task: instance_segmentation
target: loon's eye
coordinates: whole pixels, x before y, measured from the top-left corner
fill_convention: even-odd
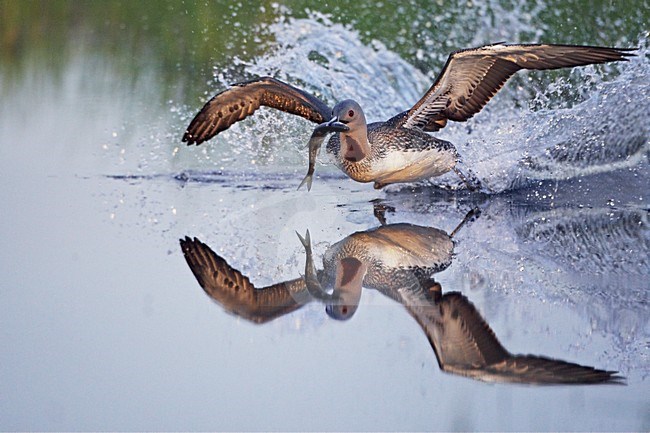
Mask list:
[[[354,112],[353,110],[349,110],[347,114],[348,114],[348,117],[353,117],[355,113]]]

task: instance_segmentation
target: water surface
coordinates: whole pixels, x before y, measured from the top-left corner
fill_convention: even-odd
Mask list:
[[[590,2],[492,2],[468,6],[409,3],[397,9],[366,3],[332,2],[319,10],[302,2],[248,6],[163,3],[154,9],[144,3],[127,6],[109,2],[96,6],[62,1],[45,4],[2,2],[0,81],[1,248],[0,343],[0,430],[649,430],[650,421],[648,286],[650,238],[648,227],[648,130],[650,111],[646,5],[603,2],[584,11]],[[493,193],[480,196],[438,188],[456,186],[451,176],[420,186],[395,187],[379,192],[344,178],[322,154],[312,192],[295,190],[305,172],[310,124],[265,110],[201,147],[185,147],[179,141],[185,126],[206,99],[230,82],[268,73],[320,94],[327,102],[357,97],[373,121],[385,118],[411,105],[428,86],[450,50],[501,40],[561,42],[641,47],[638,57],[625,64],[519,76],[471,121],[446,128],[439,136],[454,142]],[[450,265],[434,276],[444,292],[461,292],[476,308],[507,350],[541,355],[622,373],[627,385],[551,386],[488,384],[442,372],[425,334],[402,305],[369,288],[363,290],[355,316],[344,322],[331,319],[318,301],[261,326],[227,313],[204,293],[185,261],[178,239],[196,236],[259,287],[299,277],[305,273],[305,252],[295,232],[310,231],[316,267],[333,244],[381,225],[374,214],[377,203],[385,207],[387,224],[406,223],[451,232],[472,208],[482,214],[457,233]]]

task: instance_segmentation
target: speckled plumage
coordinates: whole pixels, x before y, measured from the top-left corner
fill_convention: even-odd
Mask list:
[[[608,371],[542,356],[513,354],[501,345],[492,329],[472,303],[463,295],[457,292],[442,293],[442,286],[433,280],[433,274],[451,265],[453,243],[450,236],[438,229],[407,224],[394,224],[354,234],[331,246],[323,258],[324,269],[319,272],[315,270],[308,233],[302,240],[306,253],[306,269],[314,269],[311,275],[261,288],[255,288],[247,277],[235,269],[198,239],[186,238],[180,241],[183,253],[198,282],[210,297],[230,312],[255,323],[264,323],[296,310],[306,303],[316,299],[326,303],[326,310],[330,317],[340,320],[351,319],[359,305],[362,286],[374,288],[401,304],[418,323],[429,340],[441,370],[482,381],[545,384],[569,384],[624,383],[624,379],[614,371]],[[327,289],[334,287],[331,295]]]
[[[323,272],[321,276],[324,287],[334,280],[338,261],[346,257],[354,257],[367,264],[368,268],[364,280],[364,286],[381,292],[391,298],[399,301],[401,295],[396,290],[408,286],[415,289],[435,274],[451,266],[454,245],[450,236],[440,229],[406,224],[393,224],[353,234],[333,245],[327,250],[323,258]]]
[[[341,150],[341,134],[334,134],[328,142],[326,149],[328,153],[332,154],[338,167],[354,180],[361,182],[374,182],[380,186],[392,183],[416,181],[421,178],[438,176],[451,170],[456,164],[458,157],[455,147],[449,142],[437,138],[417,130],[409,130],[395,126],[390,122],[376,122],[368,125],[367,130],[370,152],[364,159],[355,162],[349,161],[343,157]],[[428,155],[431,160],[437,160],[437,163],[424,164],[420,169],[416,169],[418,165],[422,166]],[[390,169],[390,163],[394,161],[394,168]],[[427,174],[421,174],[422,169],[427,170]],[[413,168],[409,171],[409,165]]]
[[[544,70],[626,60],[631,54],[628,49],[586,46],[539,44],[499,44],[455,51],[450,55],[443,69],[431,87],[413,107],[398,114],[386,122],[367,124],[363,111],[356,101],[348,100],[340,102],[332,109],[317,97],[271,77],[266,77],[239,84],[218,94],[205,104],[189,125],[181,140],[190,144],[199,144],[247,117],[263,105],[297,115],[322,125],[331,118],[326,127],[339,122],[330,132],[337,131],[326,147],[334,155],[337,165],[351,178],[360,182],[373,182],[376,189],[388,184],[417,181],[441,175],[453,169],[470,190],[481,188],[478,179],[466,169],[464,173],[455,166],[459,160],[456,150],[450,143],[428,136],[424,132],[434,132],[444,127],[450,121],[466,121],[480,111],[514,73],[521,69]],[[314,161],[310,158],[310,171],[305,179],[310,187]]]

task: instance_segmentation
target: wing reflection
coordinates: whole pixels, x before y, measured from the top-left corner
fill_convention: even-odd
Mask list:
[[[291,312],[312,301],[325,303],[328,316],[341,320],[349,319],[356,312],[363,287],[375,289],[405,306],[410,315],[417,321],[427,336],[442,371],[484,381],[544,384],[568,384],[619,383],[624,379],[613,371],[606,371],[550,358],[530,355],[513,355],[502,346],[489,326],[471,302],[459,292],[443,293],[440,285],[432,276],[451,265],[454,244],[451,236],[439,229],[408,224],[391,224],[351,235],[327,249],[323,258],[323,270],[315,270],[309,232],[303,237],[299,235],[306,252],[305,276],[258,289],[243,275],[199,240],[187,237],[180,241],[186,261],[201,286],[210,297],[228,311],[256,323],[264,323]]]
[[[187,237],[180,242],[183,253],[188,264],[201,286],[209,296],[229,312],[242,317],[255,323],[264,323],[296,310],[311,299],[306,289],[304,279],[301,278],[257,289],[248,278],[232,267],[222,258],[216,254],[205,244],[196,238],[192,239]]]
[[[434,350],[440,367],[443,371],[489,382],[507,382],[541,384],[589,384],[609,382],[616,383],[624,379],[614,371],[605,371],[560,360],[531,355],[513,355],[502,346],[489,326],[471,302],[463,295],[457,292],[451,292],[443,295],[439,292],[432,293],[404,291],[404,305],[424,330]],[[427,298],[430,302],[424,302],[422,298]]]

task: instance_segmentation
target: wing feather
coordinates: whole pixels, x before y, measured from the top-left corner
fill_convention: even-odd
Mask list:
[[[450,292],[431,302],[424,295],[402,293],[404,304],[409,312],[418,322],[425,332],[434,350],[440,367],[443,371],[484,381],[541,384],[561,384],[622,383],[624,378],[613,371],[602,370],[565,361],[532,355],[512,355],[500,343],[492,330],[471,302],[460,293]]]
[[[264,323],[298,309],[310,300],[306,290],[306,286],[303,278],[292,280],[257,289],[244,274],[233,268],[222,258],[215,253],[205,244],[196,238],[186,238],[180,240],[181,248],[188,264],[199,284],[210,297],[228,311],[255,323]]]
[[[624,383],[624,377],[618,375],[616,371],[606,371],[561,360],[531,355],[516,355],[500,363],[488,367],[481,373],[487,380],[499,377],[499,381],[521,383],[544,384],[573,384]]]
[[[437,329],[439,335],[438,354],[442,369],[445,370],[447,365],[451,366],[458,365],[481,367],[502,361],[510,356],[509,352],[502,346],[489,326],[478,312],[472,303],[468,301],[466,297],[458,293],[451,292],[443,296],[438,306],[440,312],[442,328]]]
[[[218,94],[208,101],[191,122],[181,140],[190,144],[199,144],[209,139],[239,121],[251,115],[261,106],[265,106],[300,116],[315,123],[321,123],[327,120],[331,114],[331,108],[317,97],[288,84],[270,77],[263,77],[258,79],[238,84]]]
[[[514,73],[521,69],[543,70],[627,60],[633,49],[625,49],[587,46],[532,44],[509,45],[497,44],[473,49],[457,51],[450,55],[442,71],[425,95],[408,111],[397,116],[400,125],[407,128],[435,131],[445,126],[448,120],[465,121],[480,111]]]
[[[401,291],[403,304],[424,330],[435,353],[441,370],[449,370],[455,368],[478,368],[503,361],[510,356],[509,352],[500,344],[490,327],[483,319],[466,297],[458,293],[453,292],[446,294],[438,301],[429,301],[424,293]]]

